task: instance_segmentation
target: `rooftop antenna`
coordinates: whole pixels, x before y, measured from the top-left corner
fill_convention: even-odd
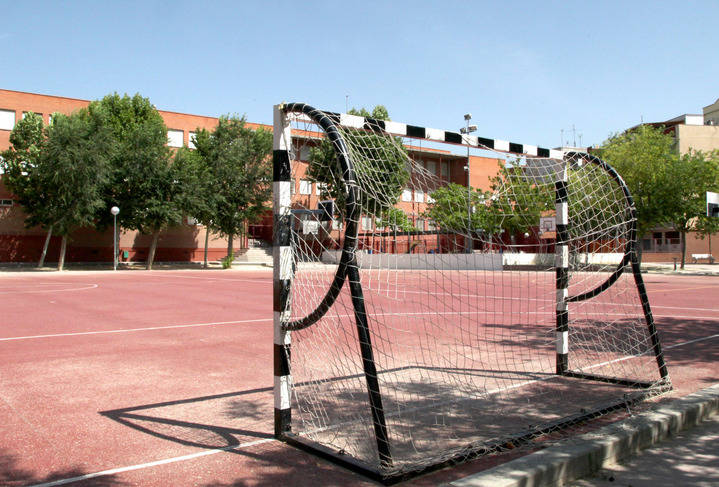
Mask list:
[[[575,126],[573,123],[572,127],[573,139],[573,147],[577,147],[576,140],[576,133]]]

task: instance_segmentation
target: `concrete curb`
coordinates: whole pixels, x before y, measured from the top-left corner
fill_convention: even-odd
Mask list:
[[[673,401],[654,410],[605,427],[595,432],[589,433],[482,472],[444,484],[444,487],[534,487],[560,485],[590,474],[604,467],[651,446],[687,428],[693,427],[706,418],[719,411],[719,383],[685,397]]]

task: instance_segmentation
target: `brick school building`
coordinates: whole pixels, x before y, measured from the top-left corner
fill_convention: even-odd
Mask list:
[[[24,263],[35,262],[39,259],[47,232],[41,227],[25,228],[26,215],[11,193],[2,185],[0,175],[0,263]],[[90,105],[88,100],[0,89],[0,151],[10,148],[9,136],[16,123],[29,111],[41,115],[45,123],[49,125],[53,113],[69,114]],[[166,229],[159,237],[155,262],[199,262],[203,260],[206,229],[188,215],[181,224]],[[93,228],[81,228],[69,237],[66,262],[111,262],[113,258],[112,227],[101,233]],[[219,118],[158,110],[168,129],[168,146],[193,148],[192,139],[198,128],[213,130]],[[466,185],[466,157],[434,149],[415,147],[409,147],[413,157],[422,159],[427,169],[446,181]],[[120,262],[140,262],[146,259],[152,236],[122,228],[119,239]],[[237,237],[233,243],[237,255],[241,255],[254,243],[271,243],[272,229],[271,210],[259,224],[248,225],[248,237]],[[431,225],[421,217],[427,205],[427,195],[405,191],[398,206],[407,213],[414,225],[422,230],[429,230]],[[497,171],[498,159],[470,157],[472,186],[488,190],[488,181]],[[298,200],[317,199],[319,192],[317,185],[303,178],[300,171],[294,179],[294,198]],[[227,240],[210,232],[208,248],[208,260],[216,261],[226,256]],[[59,254],[60,237],[52,236],[45,261],[56,262]],[[427,248],[441,246],[437,238],[419,236],[415,240],[426,240]],[[248,123],[248,127],[272,130],[272,126]]]

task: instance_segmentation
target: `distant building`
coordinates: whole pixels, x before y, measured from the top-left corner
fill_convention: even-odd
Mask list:
[[[39,259],[46,233],[41,227],[25,228],[25,215],[11,193],[2,185],[0,175],[0,262],[32,262]],[[16,123],[28,112],[39,113],[48,125],[53,113],[69,114],[89,105],[89,100],[5,90],[0,89],[0,151],[10,148],[9,136]],[[203,260],[206,228],[189,216],[180,224],[161,232],[156,253],[156,262],[190,262]],[[112,262],[112,231],[100,232],[86,227],[73,233],[69,241],[66,262]],[[426,170],[442,180],[466,186],[466,157],[437,149],[408,146],[408,150],[415,160],[420,160]],[[212,130],[218,123],[218,118],[158,110],[168,128],[168,147],[193,147],[193,136],[198,128]],[[421,231],[432,231],[431,224],[422,217],[430,196],[420,191],[405,189],[397,206],[407,214],[411,222]],[[120,237],[120,261],[145,261],[152,236],[124,230]],[[497,174],[500,159],[477,156],[470,156],[471,186],[489,190],[489,178]],[[248,226],[248,237],[235,238],[234,247],[240,255],[248,249],[252,240],[269,244],[272,238],[272,214],[270,210],[261,222]],[[315,205],[320,192],[316,184],[304,178],[305,165],[300,165],[293,176],[293,199]],[[227,240],[210,233],[208,259],[215,262],[226,255]],[[59,237],[53,237],[48,251],[47,262],[56,261],[59,254]],[[311,142],[300,151],[300,159],[307,160],[310,146],[320,139],[318,135],[306,137]],[[368,232],[374,228],[375,222],[363,218],[360,232]],[[248,127],[272,130],[271,126],[247,123]],[[428,239],[427,246],[440,245],[439,239]],[[370,242],[360,238],[360,245],[371,246]]]
[[[683,114],[665,121],[645,124],[655,127],[664,127],[664,133],[670,134],[674,137],[677,150],[679,154],[685,154],[692,150],[707,152],[719,150],[719,98],[714,104],[704,107],[703,114]],[[644,253],[644,259],[650,261],[670,261],[680,257],[680,233],[670,226],[656,228],[649,234],[642,237],[642,246]],[[699,238],[696,234],[690,233],[687,237],[687,255],[689,262],[693,253],[703,255],[712,253],[711,246],[713,237],[715,248],[718,243],[715,235],[704,239]]]
[[[719,98],[714,103],[703,108],[703,117],[705,125],[714,126],[719,126]]]
[[[39,259],[46,233],[42,228],[24,228],[25,216],[20,206],[14,201],[14,196],[0,183],[0,262],[31,262]],[[53,113],[69,114],[89,105],[90,101],[86,100],[0,89],[0,151],[10,148],[9,136],[16,123],[29,112],[38,113],[48,125]],[[192,218],[186,218],[182,224],[168,229],[161,234],[156,255],[156,261],[177,261],[182,262],[199,261],[203,260],[205,227],[196,223]],[[112,228],[105,232],[98,232],[89,228],[79,230],[73,233],[68,244],[66,262],[112,262]],[[192,140],[197,128],[212,129],[219,123],[217,118],[158,110],[168,128],[168,147],[193,147]],[[145,261],[152,237],[132,231],[123,231],[120,237],[120,261]],[[208,249],[208,260],[218,260],[226,255],[227,240],[211,234]],[[53,237],[49,246],[47,261],[56,261],[59,254],[59,237]],[[237,250],[247,248],[249,241],[245,238],[235,238],[234,245]],[[260,125],[247,123],[249,127],[256,128]]]

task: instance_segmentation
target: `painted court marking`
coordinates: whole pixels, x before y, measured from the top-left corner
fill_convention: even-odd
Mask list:
[[[0,290],[0,294],[25,294],[48,293],[62,292],[75,291],[79,291],[98,288],[100,284],[84,284],[80,286],[82,287],[77,287],[61,289],[53,289],[31,290],[21,290],[17,289],[7,290]],[[70,283],[42,283],[45,285],[60,285],[64,284],[69,285],[73,285]]]
[[[262,318],[256,319],[230,321],[201,323],[178,325],[172,325],[149,327],[125,329],[107,330],[81,332],[54,334],[14,337],[0,338],[0,342],[5,341],[24,340],[44,338],[49,338],[75,336],[103,334],[126,333],[144,331],[198,327],[209,326],[232,324],[250,323],[255,322],[271,322],[273,318]]]
[[[160,460],[146,463],[123,467],[116,468],[69,478],[43,483],[33,485],[30,487],[52,487],[109,475],[147,468],[184,461],[229,451],[238,450],[266,443],[278,441],[273,438],[271,439],[265,439],[257,440],[223,448],[204,451],[192,454]]]
[[[64,333],[11,337],[0,338],[0,342],[26,340],[46,338],[53,338],[77,336],[107,334],[128,333],[144,331],[150,331],[224,325],[235,324],[265,322],[272,322],[274,318],[259,318],[255,319],[228,321],[170,325],[137,328]],[[410,312],[378,313],[375,315],[386,317],[395,316],[399,317],[406,316],[411,316],[434,315],[438,314],[445,315],[470,315],[480,313],[479,311],[458,311],[450,312],[446,311],[444,312]],[[654,318],[693,319],[717,320],[717,316],[692,316],[666,315],[654,314]],[[713,309],[701,308],[682,308],[662,307],[658,306],[657,308],[666,308],[703,311],[714,311]],[[554,314],[553,310],[547,311],[525,311],[521,314]],[[345,314],[334,316],[341,318],[353,317],[355,315]],[[617,313],[604,313],[607,315],[625,316],[623,314]],[[501,313],[501,311],[492,311],[492,313]]]

